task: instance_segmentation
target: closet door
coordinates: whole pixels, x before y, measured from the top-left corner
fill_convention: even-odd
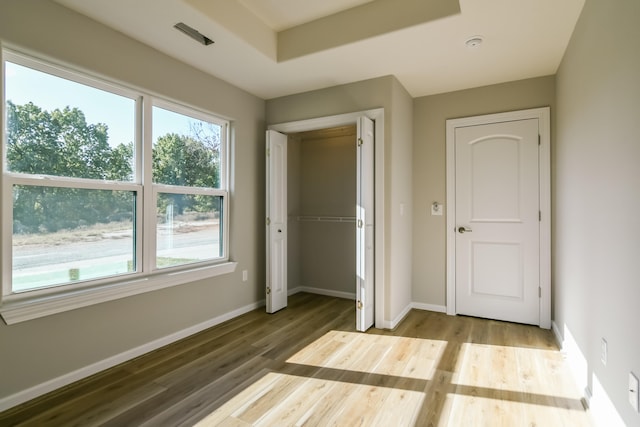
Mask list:
[[[357,331],[365,331],[373,325],[374,321],[374,193],[374,122],[366,117],[359,117],[357,125],[357,196],[356,219],[356,292],[357,306],[356,327]]]
[[[266,223],[266,308],[267,313],[273,313],[287,306],[287,136],[276,131],[268,130],[266,136],[266,210],[267,214]]]

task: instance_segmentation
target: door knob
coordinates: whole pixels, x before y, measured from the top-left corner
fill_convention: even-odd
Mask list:
[[[459,226],[461,227],[458,227],[458,232],[462,234],[463,233],[468,232],[472,232],[472,230],[463,226]]]

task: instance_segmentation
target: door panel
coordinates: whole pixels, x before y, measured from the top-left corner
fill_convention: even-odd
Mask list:
[[[539,325],[539,204],[538,119],[530,119],[507,122],[455,128],[455,212],[456,232],[455,243],[456,311],[461,314]]]
[[[472,222],[501,220],[505,221],[519,221],[520,190],[518,178],[520,174],[520,139],[509,136],[502,136],[498,137],[488,137],[469,143],[470,154],[471,158],[467,160],[470,168],[471,202],[471,218]]]
[[[473,295],[521,299],[523,295],[523,281],[521,264],[522,256],[522,246],[516,243],[478,242],[472,242],[471,287],[470,291]],[[499,268],[495,268],[494,260],[499,260]]]
[[[287,306],[287,136],[278,132],[268,130],[266,136],[267,144],[266,167],[266,208],[267,216],[266,239],[267,243],[266,280],[266,309],[268,313],[273,313]]]
[[[357,133],[358,137],[357,160],[357,174],[356,245],[356,292],[357,306],[356,327],[357,331],[365,331],[373,325],[374,321],[374,180],[374,122],[366,117],[362,117],[358,119]]]

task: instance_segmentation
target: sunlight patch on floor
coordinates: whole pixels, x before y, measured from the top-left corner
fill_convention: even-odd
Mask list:
[[[286,363],[300,364],[322,368],[345,369],[356,372],[398,376],[409,378],[425,380],[430,379],[434,369],[437,365],[447,344],[447,341],[359,333],[340,331],[329,331],[328,333],[304,348],[288,359]]]
[[[500,346],[483,344],[464,343],[461,349],[456,370],[460,373],[458,378],[457,385],[502,391],[549,396],[557,398],[580,400],[580,394],[575,386],[566,374],[566,365],[560,353],[532,348]],[[554,380],[544,381],[546,377]]]
[[[351,383],[277,373],[268,373],[198,423],[199,427],[218,425],[251,425],[262,426],[285,425],[323,425],[335,422],[341,425],[371,424],[380,425],[411,426],[426,397],[423,392]]]
[[[422,425],[447,426],[470,425],[488,426],[499,425],[591,425],[582,407],[579,394],[566,372],[565,362],[559,352],[533,346],[513,346],[440,340],[332,330],[289,357],[277,371],[263,371],[238,394],[199,422],[197,426],[230,425],[236,426],[351,425],[411,426]]]

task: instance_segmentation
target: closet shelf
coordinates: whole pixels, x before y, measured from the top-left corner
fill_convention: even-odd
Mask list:
[[[354,217],[332,216],[297,216],[296,219],[300,222],[355,222],[356,218]]]

